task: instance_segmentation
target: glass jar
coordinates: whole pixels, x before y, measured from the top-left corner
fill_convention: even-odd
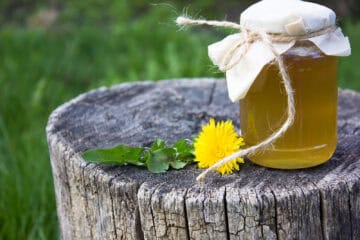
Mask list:
[[[296,114],[294,123],[281,138],[277,139],[273,146],[248,157],[253,162],[262,166],[281,169],[295,169],[311,167],[321,164],[329,160],[335,151],[337,140],[337,70],[338,62],[337,57],[324,55],[314,44],[308,41],[300,41],[283,55],[284,61],[291,79],[294,92]],[[240,123],[242,135],[249,146],[257,144],[267,138],[274,132],[279,129],[286,119],[287,97],[277,65],[272,63],[265,65],[244,99],[240,100]]]

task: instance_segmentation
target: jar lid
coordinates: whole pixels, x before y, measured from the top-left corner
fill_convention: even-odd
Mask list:
[[[265,65],[271,63],[276,57],[274,49],[278,55],[283,54],[293,47],[298,40],[306,40],[313,43],[323,54],[330,56],[348,56],[352,53],[348,37],[344,36],[340,28],[335,26],[336,20],[336,14],[330,9],[318,4],[297,0],[263,0],[251,6],[241,14],[240,21],[241,30],[249,30],[248,32],[244,31],[230,35],[221,41],[210,45],[208,48],[208,53],[210,58],[214,64],[220,67],[227,66],[232,66],[227,69],[225,67],[229,97],[234,102],[244,98],[257,77]],[[265,41],[261,38],[256,41],[249,41],[250,32],[255,32],[262,36],[274,34],[278,34],[278,37],[284,37],[290,36],[289,41],[279,42],[269,40]],[[245,42],[249,44],[238,44]],[[268,46],[270,41],[271,47]]]
[[[335,25],[336,21],[336,14],[330,9],[324,6],[315,3],[298,0],[263,0],[252,5],[243,12],[240,17],[240,23],[241,27],[254,31],[263,31],[267,33],[295,35],[303,35],[321,30]]]

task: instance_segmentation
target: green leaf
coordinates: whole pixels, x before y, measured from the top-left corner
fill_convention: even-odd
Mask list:
[[[181,169],[185,167],[187,164],[188,166],[188,162],[185,161],[175,160],[170,162],[170,166],[175,169]]]
[[[155,139],[155,140],[152,146],[151,147],[151,151],[153,152],[159,149],[167,148],[166,147],[166,145],[164,141],[160,139]]]
[[[164,141],[159,139],[156,139],[150,148],[144,148],[130,147],[123,145],[119,145],[113,148],[107,149],[100,149],[87,151],[83,153],[83,157],[86,161],[105,164],[118,164],[122,165],[126,164],[130,164],[138,166],[146,166],[150,172],[157,173],[166,172],[170,166],[175,169],[180,169],[193,162],[193,145],[191,141],[185,139],[179,141],[170,147],[166,145]]]
[[[176,151],[177,152],[176,157],[177,160],[186,161],[184,162],[190,163],[192,162],[194,157],[193,154],[194,149],[192,141],[187,139],[182,139],[174,144],[173,147]]]
[[[165,172],[169,169],[170,161],[176,158],[175,157],[176,152],[174,149],[170,148],[161,148],[151,152],[146,162],[149,171],[155,173],[160,173]]]
[[[121,165],[130,163],[131,164],[139,166],[144,166],[145,162],[141,161],[141,156],[145,148],[129,147],[123,145],[119,145],[115,147],[108,149],[101,149],[91,150],[84,152],[82,156],[86,161],[90,162],[106,164],[119,164]]]

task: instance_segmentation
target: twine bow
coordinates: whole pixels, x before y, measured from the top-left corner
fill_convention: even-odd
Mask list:
[[[177,17],[176,23],[179,25],[205,25],[237,29],[244,33],[244,38],[240,40],[228,50],[219,66],[219,69],[224,72],[228,71],[238,64],[248,51],[251,45],[256,41],[261,41],[267,45],[274,55],[275,59],[274,61],[278,66],[282,80],[287,96],[287,118],[280,128],[263,141],[255,145],[245,149],[241,149],[234,153],[220,160],[212,166],[205,170],[195,179],[200,182],[204,181],[207,174],[212,171],[231,161],[236,158],[253,154],[258,151],[266,148],[272,144],[278,139],[290,128],[294,121],[295,117],[295,108],[294,91],[291,85],[291,80],[289,76],[281,54],[278,53],[273,44],[274,43],[287,43],[296,40],[303,40],[322,35],[337,30],[336,26],[332,26],[325,29],[304,35],[298,36],[293,36],[282,34],[270,34],[258,31],[257,32],[242,28],[240,25],[232,22],[222,21],[218,21],[196,20],[184,17]],[[239,54],[235,60],[233,59],[235,54],[240,47],[243,47],[243,51]]]

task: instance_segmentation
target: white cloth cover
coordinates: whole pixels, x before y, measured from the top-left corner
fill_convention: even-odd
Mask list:
[[[330,9],[324,6],[315,3],[298,0],[263,0],[252,5],[243,12],[240,17],[240,25],[244,28],[256,31],[263,31],[269,33],[286,33],[286,26],[297,21],[297,20],[302,19],[305,29],[307,33],[317,31],[327,27],[334,26],[336,22],[336,14]]]
[[[263,0],[251,6],[242,13],[240,25],[252,31],[261,31],[269,33],[281,33],[295,36],[302,35],[330,27],[335,25],[335,15],[333,11],[323,6],[317,4],[296,0]],[[226,72],[226,75],[229,97],[231,101],[235,102],[245,97],[249,89],[264,66],[273,60],[275,56],[267,45],[260,41],[255,41],[250,47],[247,52],[235,66]],[[308,39],[316,45],[324,54],[334,56],[349,56],[351,53],[349,38],[344,36],[339,27],[336,31]],[[218,66],[223,62],[224,58],[234,45],[240,42],[244,37],[244,33],[236,33],[228,36],[221,41],[210,45],[208,48],[208,54],[213,63]],[[278,53],[282,54],[291,48],[295,43],[295,41],[287,43],[274,43],[274,46]],[[232,55],[232,61],[236,61],[244,50],[242,46]]]

